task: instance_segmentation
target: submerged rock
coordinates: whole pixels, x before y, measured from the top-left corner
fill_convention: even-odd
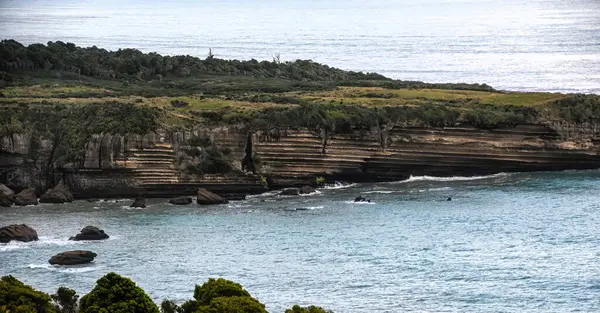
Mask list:
[[[187,205],[192,203],[192,198],[190,197],[178,197],[169,200],[169,203],[176,205]]]
[[[55,265],[71,265],[86,264],[92,262],[97,255],[97,254],[90,251],[78,250],[68,251],[60,253],[52,257],[49,261],[50,264]]]
[[[15,205],[21,206],[32,205],[37,205],[38,201],[36,191],[34,188],[27,188],[15,196],[15,202],[14,200]]]
[[[302,186],[304,187],[300,188],[300,194],[308,194],[316,192],[316,191],[313,187],[307,186]]]
[[[202,205],[206,205],[221,204],[228,203],[228,201],[220,196],[207,190],[203,188],[199,188],[197,192],[197,203]]]
[[[298,188],[286,188],[288,189],[283,189],[280,194],[281,195],[300,195],[300,189]]]
[[[137,208],[145,208],[146,206],[145,199],[143,198],[136,198],[134,202],[133,203],[130,207]]]
[[[50,189],[40,197],[40,203],[59,203],[72,202],[74,199],[69,189],[64,183],[60,182],[58,185],[51,189]]]
[[[36,231],[32,228],[24,224],[18,225],[14,224],[4,227],[0,228],[0,243],[7,243],[13,240],[25,242],[36,241],[38,240],[38,236]]]
[[[94,226],[87,226],[82,229],[80,233],[73,237],[70,237],[69,240],[79,241],[86,240],[101,240],[108,239],[109,237],[104,231]]]

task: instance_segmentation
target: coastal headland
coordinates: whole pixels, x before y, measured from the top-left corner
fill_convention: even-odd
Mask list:
[[[231,200],[267,190],[344,181],[353,182],[400,180],[415,176],[464,176],[514,172],[600,168],[600,96],[596,95],[499,91],[485,84],[437,84],[389,79],[378,74],[345,71],[306,60],[239,61],[217,59],[211,53],[204,59],[188,56],[166,56],[129,49],[110,51],[95,47],[85,48],[62,42],[24,46],[14,40],[2,40],[0,46],[0,182],[17,192],[33,187],[39,195],[63,182],[76,198],[167,197],[196,195],[198,188],[204,188]]]

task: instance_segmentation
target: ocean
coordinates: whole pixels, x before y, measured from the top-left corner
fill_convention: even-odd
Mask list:
[[[207,56],[209,47],[217,57],[229,59],[249,59],[270,60],[277,54],[283,60],[310,59],[347,70],[377,72],[393,78],[431,82],[452,82],[485,83],[504,90],[600,93],[600,0],[375,0],[369,1],[347,0],[278,0],[227,0],[223,1],[193,0],[174,1],[120,0],[95,1],[91,0],[2,0],[0,4],[0,38],[11,38],[27,44],[61,40],[83,46],[96,46],[110,49],[131,48],[171,55],[187,54],[202,57]]]
[[[68,286],[84,294],[92,289],[96,280],[112,270],[132,278],[158,302],[168,298],[181,302],[192,297],[195,284],[201,284],[211,277],[222,277],[239,282],[271,312],[282,312],[296,303],[321,305],[339,313],[382,312],[600,312],[600,231],[600,171],[573,171],[552,173],[502,174],[480,177],[413,177],[407,181],[358,185],[321,189],[315,194],[292,197],[280,196],[273,192],[224,205],[204,207],[196,205],[172,206],[164,199],[151,199],[146,209],[129,209],[132,199],[121,199],[90,203],[82,201],[61,205],[45,204],[21,208],[0,208],[1,224],[25,223],[36,229],[40,237],[39,242],[0,244],[0,275],[10,274],[41,290],[52,293],[59,286]],[[72,249],[90,250],[99,254],[93,264],[73,267],[50,266],[47,262],[53,254]],[[66,240],[87,225],[96,225],[112,237],[102,242],[74,242]],[[358,194],[368,198],[372,203],[353,203]]]

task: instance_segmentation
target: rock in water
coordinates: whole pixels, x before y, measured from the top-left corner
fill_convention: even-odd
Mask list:
[[[80,233],[73,237],[69,238],[69,240],[79,241],[86,240],[101,240],[108,239],[109,237],[104,231],[94,226],[87,226],[82,229]]]
[[[280,194],[283,195],[300,195],[300,189],[298,188],[288,188],[283,190],[282,190]]]
[[[37,191],[33,188],[27,188],[15,196],[15,202],[14,200],[15,205],[21,206],[30,205],[37,205],[38,203],[36,192]]]
[[[192,198],[190,197],[178,197],[169,200],[169,203],[176,205],[187,205],[192,203]]]
[[[12,202],[14,202],[15,198],[15,192],[3,184],[0,184],[0,198],[4,195],[6,198]]]
[[[55,265],[71,265],[86,264],[92,262],[97,255],[97,254],[90,251],[78,250],[68,251],[60,253],[52,257],[49,261],[50,264]]]
[[[0,243],[7,243],[13,240],[25,242],[36,241],[38,240],[38,236],[36,231],[32,228],[24,224],[18,225],[14,224],[4,227],[0,228]]]
[[[50,189],[40,197],[40,203],[60,203],[71,202],[74,200],[72,195],[67,186],[66,187],[62,181],[58,185],[51,189]]]
[[[7,196],[2,193],[0,193],[0,207],[11,207],[13,203]]]
[[[137,208],[144,208],[146,207],[145,200],[144,198],[136,198],[134,202],[130,207]]]
[[[312,187],[308,186],[304,186],[299,190],[300,194],[308,194],[316,192],[316,190]]]
[[[199,188],[197,194],[197,203],[203,205],[221,204],[228,203],[228,201],[220,196],[207,190],[203,188]]]

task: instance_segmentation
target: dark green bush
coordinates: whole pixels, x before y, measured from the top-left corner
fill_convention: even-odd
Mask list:
[[[123,277],[115,273],[109,273],[98,280],[93,290],[88,294],[82,297],[80,303],[80,313],[159,313],[159,309],[149,296],[129,278]]]
[[[24,284],[12,276],[5,276],[0,279],[0,312],[29,313],[54,313],[56,312],[51,302],[50,296],[45,293],[36,290],[29,286]]]
[[[190,300],[184,303],[181,308],[183,313],[266,313],[265,306],[249,294],[240,284],[227,280],[221,278],[217,279],[211,278],[201,286],[196,285],[194,292],[194,300]]]
[[[55,307],[57,312],[66,313],[78,313],[78,299],[79,297],[74,290],[64,287],[60,287],[55,294],[51,295],[52,300],[54,301]]]
[[[284,313],[333,313],[333,311],[327,310],[321,307],[314,306],[302,307],[298,305],[294,305],[291,309],[287,309]]]

